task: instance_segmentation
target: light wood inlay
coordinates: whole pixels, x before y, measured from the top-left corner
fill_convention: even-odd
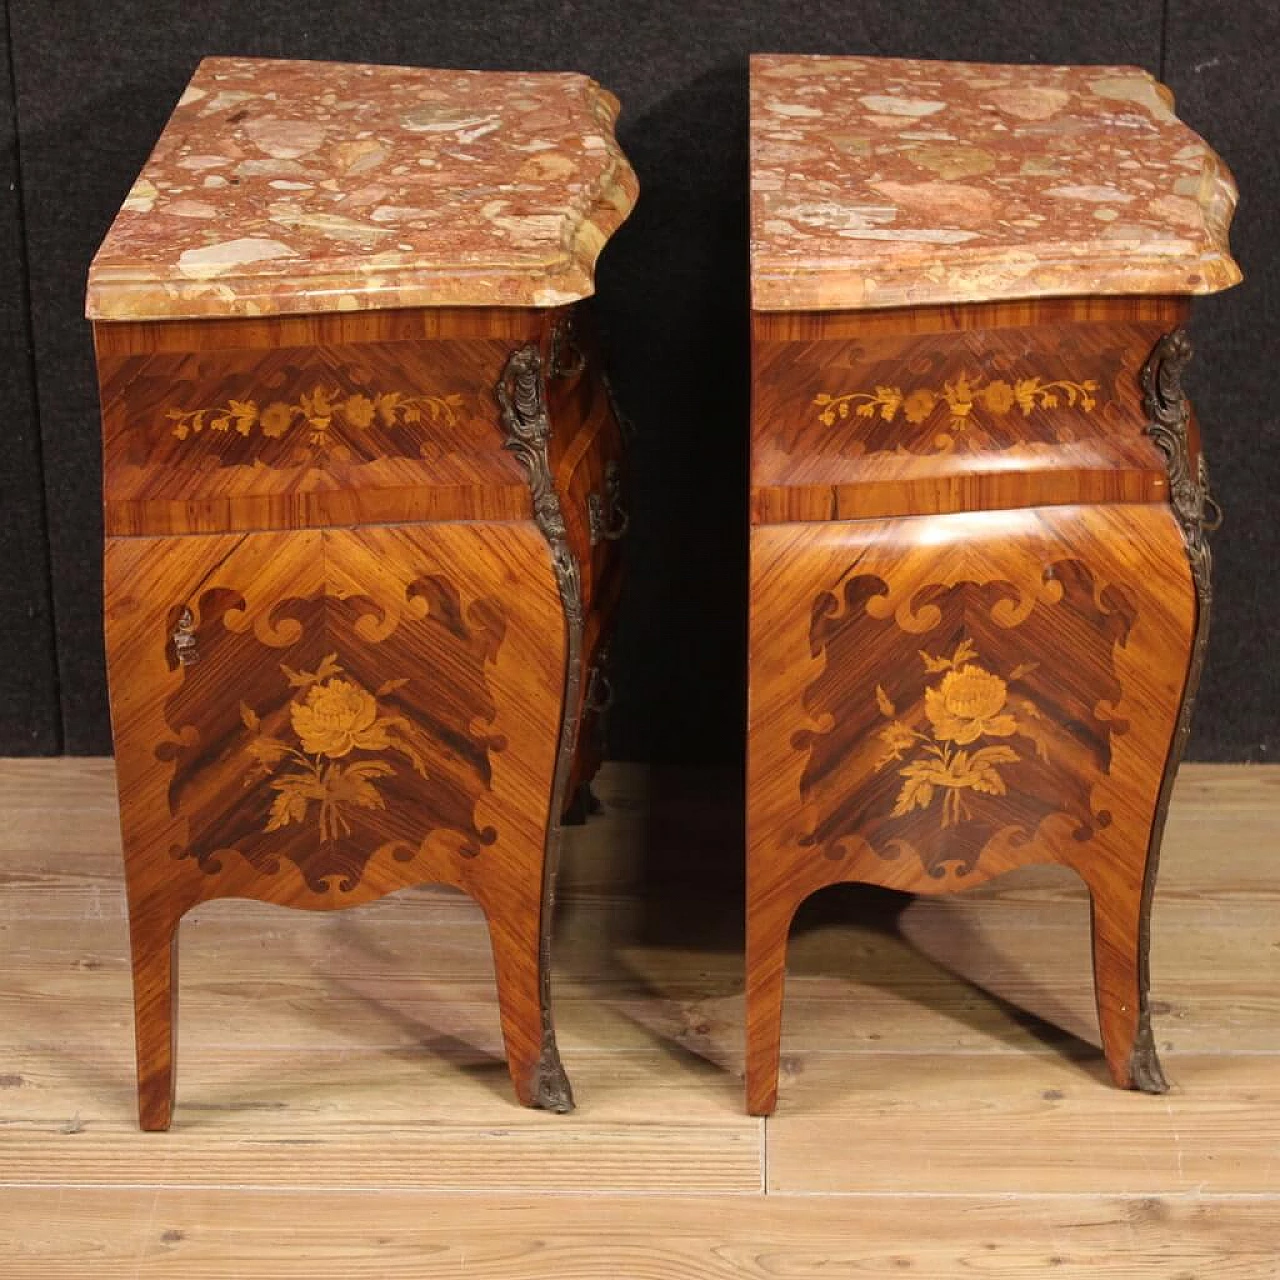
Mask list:
[[[619,432],[585,308],[598,255],[635,200],[635,180],[611,133],[618,103],[585,75],[444,71],[217,57],[202,62],[90,268],[87,311],[94,322],[103,426],[106,633],[129,889],[141,1125],[167,1128],[175,1092],[176,934],[184,913],[208,898],[247,898],[319,911],[349,906],[428,882],[462,889],[478,902],[491,925],[505,1047],[517,1098],[529,1105],[570,1111],[573,1099],[556,1051],[548,967],[561,819],[591,807],[585,787],[600,765],[600,673],[620,590],[617,545],[592,535],[592,515],[622,464]]]
[[[750,482],[751,555],[747,775],[747,1109],[766,1116],[777,1102],[787,945],[792,916],[811,893],[833,883],[866,882],[909,893],[952,893],[1037,861],[1072,868],[1088,885],[1101,1043],[1114,1082],[1123,1088],[1165,1092],[1148,1006],[1150,918],[1169,792],[1187,737],[1207,645],[1213,589],[1210,535],[1221,522],[1183,376],[1190,358],[1189,296],[1225,290],[1241,278],[1226,243],[1236,186],[1212,149],[1175,116],[1169,91],[1137,68],[999,65],[864,57],[757,55],[751,65],[752,392]]]
[[[1168,501],[1166,464],[1147,434],[1138,375],[1157,339],[1186,319],[1186,300],[1084,298],[863,312],[756,313],[753,318],[752,520],[758,524],[850,519],[1082,503]]]

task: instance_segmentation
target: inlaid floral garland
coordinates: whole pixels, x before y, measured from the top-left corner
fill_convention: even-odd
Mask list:
[[[877,771],[892,763],[907,761],[897,772],[903,780],[891,817],[901,817],[917,809],[929,809],[941,795],[941,826],[952,827],[969,816],[965,792],[1005,795],[1008,788],[999,766],[1018,763],[1022,758],[1013,746],[1001,743],[968,748],[983,739],[1007,739],[1019,736],[1031,741],[1039,758],[1048,760],[1048,750],[1037,707],[1025,698],[1009,698],[1008,684],[1030,673],[1038,664],[1019,664],[1004,679],[980,664],[972,642],[964,638],[950,657],[935,656],[919,651],[927,677],[939,677],[934,683],[925,682],[924,709],[929,728],[924,732],[898,717],[897,709],[881,685],[875,689],[879,712],[890,721],[878,733],[886,753],[875,764]]]
[[[377,701],[408,682],[404,679],[388,680],[373,694],[343,675],[336,653],[325,657],[315,672],[295,671],[281,663],[281,669],[291,688],[299,691],[288,706],[293,741],[265,734],[257,711],[241,702],[241,720],[251,735],[247,748],[256,768],[265,771],[276,794],[264,830],[270,832],[308,820],[314,802],[321,841],[330,842],[352,830],[344,812],[347,808],[386,809],[385,800],[375,782],[395,775],[396,767],[385,758],[387,751],[401,754],[419,775],[427,777],[424,755],[413,742],[413,729],[405,717],[383,715]],[[353,759],[358,752],[375,758]]]
[[[900,412],[908,423],[921,424],[931,415],[938,404],[945,401],[951,416],[950,426],[961,431],[967,429],[974,407],[979,404],[995,416],[1003,416],[1018,408],[1027,417],[1034,409],[1055,409],[1063,398],[1069,406],[1090,412],[1096,407],[1098,383],[1091,379],[1079,383],[1066,380],[1046,381],[1039,377],[1020,378],[1011,382],[1001,379],[985,382],[980,378],[963,374],[953,381],[945,383],[941,391],[923,387],[904,392],[900,386],[878,385],[873,390],[836,394],[822,392],[814,397],[813,403],[819,410],[818,419],[828,427],[852,414],[865,418],[877,416],[887,422],[895,422]]]
[[[231,399],[225,406],[190,410],[170,408],[164,416],[174,424],[171,433],[181,441],[204,432],[234,432],[246,438],[258,430],[267,438],[277,438],[305,426],[312,444],[325,445],[331,438],[329,433],[336,419],[362,432],[376,424],[387,429],[421,422],[425,416],[433,423],[455,426],[463,400],[460,394],[414,396],[393,392],[371,395],[360,392],[345,395],[339,388],[317,386],[308,394],[301,394],[295,404],[276,400],[261,408],[256,401]]]

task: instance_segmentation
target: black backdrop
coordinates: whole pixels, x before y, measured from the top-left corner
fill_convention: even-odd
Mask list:
[[[1233,166],[1245,197],[1233,237],[1248,283],[1199,307],[1195,390],[1228,523],[1218,538],[1214,638],[1192,753],[1202,759],[1264,759],[1275,746],[1280,690],[1263,617],[1280,577],[1280,536],[1271,517],[1277,450],[1277,117],[1274,64],[1280,40],[1276,0],[1039,0],[897,0],[791,3],[781,0],[524,0],[503,4],[469,0],[114,0],[7,0],[0,115],[5,171],[0,188],[0,586],[0,753],[107,752],[109,741],[100,635],[98,439],[90,334],[81,316],[85,268],[199,57],[215,53],[484,68],[584,70],[622,98],[621,139],[642,181],[641,204],[606,252],[597,281],[618,399],[635,428],[630,587],[616,655],[622,683],[611,730],[613,755],[670,762],[733,763],[741,749],[745,577],[746,273],[746,55],[752,51],[851,53],[998,61],[1136,63],[1162,75],[1175,91],[1183,114]]]

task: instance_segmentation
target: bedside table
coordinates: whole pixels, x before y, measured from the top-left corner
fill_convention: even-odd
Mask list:
[[[428,881],[461,888],[482,906],[491,930],[509,1070],[520,1102],[567,1112],[573,1100],[556,1048],[549,1001],[549,939],[562,814],[596,757],[576,761],[618,592],[617,538],[624,526],[620,439],[581,299],[592,293],[595,257],[633,205],[637,184],[611,133],[618,103],[584,75],[489,73],[222,58],[203,61],[95,258],[87,290],[99,365],[104,441],[106,633],[134,972],[140,1120],[146,1130],[169,1126],[174,1088],[175,939],[182,914],[210,898],[243,897],[319,911],[350,906]]]
[[[753,59],[751,72],[753,365],[748,782],[747,1096],[753,1114],[775,1108],[787,931],[797,905],[822,886],[854,880],[917,893],[953,893],[1030,862],[1062,863],[1079,873],[1091,893],[1097,1002],[1105,1057],[1116,1084],[1156,1092],[1165,1088],[1149,1025],[1147,960],[1151,901],[1167,804],[1203,661],[1211,597],[1208,531],[1216,522],[1197,425],[1182,389],[1188,295],[1224,289],[1241,278],[1225,243],[1236,188],[1213,152],[1174,116],[1169,93],[1142,70],[1122,67],[1026,67],[876,59],[767,56]]]

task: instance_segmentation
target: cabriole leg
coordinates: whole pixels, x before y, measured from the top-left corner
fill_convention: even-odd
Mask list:
[[[746,1088],[748,1112],[753,1115],[769,1115],[775,1110],[777,1098],[787,942],[792,911],[773,900],[753,897],[749,891],[746,937]]]
[[[134,997],[139,1124],[144,1131],[164,1131],[170,1127],[174,1101],[176,1064],[178,920],[153,907],[130,909],[131,956]]]

